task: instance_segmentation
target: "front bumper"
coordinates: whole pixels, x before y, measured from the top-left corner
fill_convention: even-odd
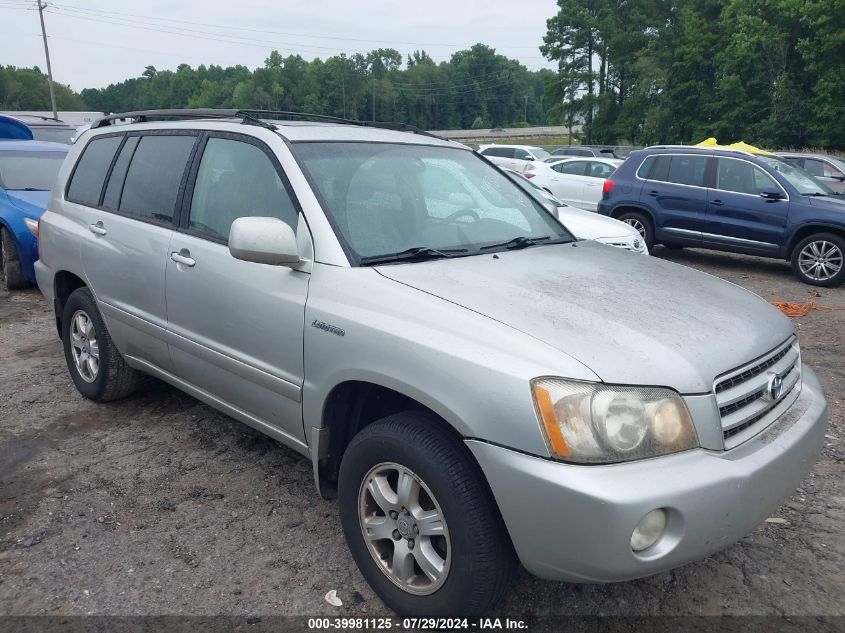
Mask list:
[[[664,457],[608,466],[577,466],[550,461],[475,440],[466,441],[486,475],[518,555],[527,570],[542,578],[580,582],[616,582],[647,576],[706,557],[747,535],[787,498],[812,467],[821,449],[827,420],[827,406],[815,374],[804,365],[803,386],[799,398],[787,412],[758,435],[730,451],[721,452],[698,449]],[[636,554],[630,547],[631,533],[646,513],[664,507],[669,515],[666,531],[653,546]]]

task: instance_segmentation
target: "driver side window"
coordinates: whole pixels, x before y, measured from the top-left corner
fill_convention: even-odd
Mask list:
[[[533,157],[526,150],[520,149],[514,149],[514,158],[520,160],[524,160],[526,161],[533,160]]]

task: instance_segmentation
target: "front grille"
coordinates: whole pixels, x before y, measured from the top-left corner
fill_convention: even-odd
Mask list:
[[[721,419],[723,436],[726,449],[732,448],[751,438],[769,425],[797,398],[801,385],[800,351],[797,340],[793,337],[761,358],[728,372],[715,380],[714,389]],[[774,398],[769,387],[774,376],[779,377],[783,384],[780,393]]]

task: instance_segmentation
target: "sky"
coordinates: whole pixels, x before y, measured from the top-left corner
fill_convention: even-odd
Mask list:
[[[383,47],[396,48],[405,58],[413,51],[423,49],[437,62],[447,60],[455,52],[480,41],[495,48],[499,53],[519,60],[531,70],[554,67],[538,51],[548,20],[556,11],[556,0],[338,0],[236,0],[229,2],[201,0],[162,1],[49,0],[44,13],[54,80],[77,89],[102,87],[141,75],[147,65],[174,70],[179,64],[259,67],[274,48],[285,56],[296,52],[306,59],[324,58],[343,52],[351,54]],[[0,64],[46,69],[36,0],[0,0]]]

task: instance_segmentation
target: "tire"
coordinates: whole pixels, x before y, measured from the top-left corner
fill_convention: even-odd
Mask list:
[[[634,227],[641,235],[649,251],[651,251],[654,245],[654,231],[652,221],[646,214],[639,212],[625,212],[615,218]]]
[[[791,262],[793,270],[799,279],[805,283],[812,285],[826,287],[838,286],[845,281],[845,238],[839,235],[831,233],[817,233],[804,238],[794,246],[791,256]]]
[[[83,396],[97,402],[107,402],[125,397],[133,393],[142,382],[143,374],[129,367],[113,343],[103,321],[91,292],[85,287],[75,290],[67,299],[62,316],[61,331],[64,350],[68,370],[77,389]],[[96,358],[98,362],[94,363],[89,358]],[[92,329],[88,329],[89,323]]]
[[[17,248],[14,238],[10,232],[5,228],[0,228],[0,269],[2,269],[2,277],[4,284],[9,291],[14,290],[23,289],[29,286],[30,282],[23,276]]]
[[[482,615],[498,603],[510,586],[516,567],[516,559],[510,539],[482,472],[464,445],[442,426],[442,421],[431,414],[411,411],[389,416],[366,427],[353,438],[342,459],[339,476],[338,495],[342,526],[350,550],[365,579],[387,606],[402,616],[434,617]],[[380,480],[387,483],[396,499],[392,505],[386,496],[383,502],[401,512],[394,518],[381,508],[365,484]],[[414,514],[404,513],[397,492],[400,473],[411,484],[416,481],[418,503],[407,503]],[[442,536],[426,536],[426,525],[415,521],[422,512],[438,512],[445,522]],[[378,521],[383,515],[387,527],[375,526],[380,534],[393,533],[387,539],[365,540],[362,515]],[[436,581],[424,575],[418,561],[433,554],[442,565]],[[401,573],[391,572],[397,550],[409,564],[414,580],[402,583]]]

